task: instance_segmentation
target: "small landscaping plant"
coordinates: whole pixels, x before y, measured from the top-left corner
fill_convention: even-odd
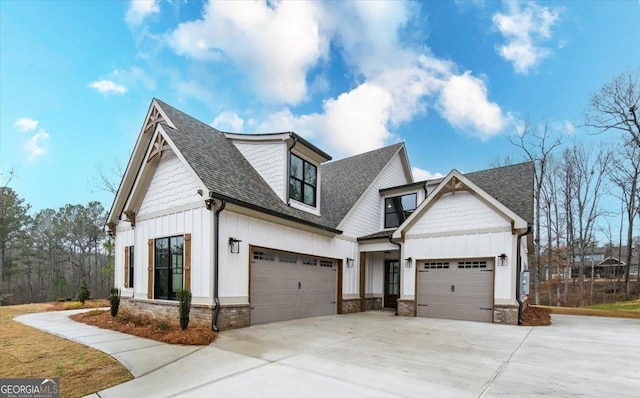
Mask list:
[[[116,288],[112,288],[110,291],[109,301],[110,303],[110,312],[112,316],[112,317],[116,317],[118,313],[120,302],[121,296],[120,289]]]
[[[77,300],[81,302],[83,307],[84,305],[86,300],[90,298],[90,294],[87,282],[85,278],[83,278],[80,283],[79,290],[78,288]]]
[[[190,310],[192,295],[189,289],[184,289],[177,292],[177,297],[179,301],[179,314],[180,326],[182,330],[186,330],[188,326],[189,322],[189,318]]]

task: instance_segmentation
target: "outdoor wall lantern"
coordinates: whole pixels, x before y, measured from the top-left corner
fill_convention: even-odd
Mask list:
[[[239,253],[240,248],[240,244],[239,243],[243,241],[230,237],[229,240],[229,242],[231,253],[235,254]]]
[[[405,267],[407,268],[411,268],[412,266],[412,257],[409,257],[405,259]]]
[[[501,266],[506,266],[507,264],[507,255],[504,253],[503,253],[498,256],[499,262],[497,263]]]
[[[347,268],[353,268],[354,264],[354,261],[356,261],[352,258],[346,258],[346,262]]]

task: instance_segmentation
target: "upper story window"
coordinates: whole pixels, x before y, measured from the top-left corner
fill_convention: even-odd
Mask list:
[[[417,194],[415,193],[405,195],[385,198],[385,211],[384,228],[396,228],[409,217],[410,214],[416,209],[417,201]]]
[[[317,167],[309,162],[291,153],[290,155],[289,186],[289,198],[316,208]]]

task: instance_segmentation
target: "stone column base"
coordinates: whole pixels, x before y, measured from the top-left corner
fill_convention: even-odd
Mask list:
[[[401,299],[397,300],[397,307],[398,315],[403,316],[409,316],[414,317],[416,316],[415,309],[415,301],[413,300],[406,300]]]
[[[355,298],[351,299],[343,299],[342,302],[341,314],[345,314],[361,312],[361,299],[359,298]]]
[[[493,322],[497,324],[501,324],[518,325],[518,305],[494,305],[493,316]]]

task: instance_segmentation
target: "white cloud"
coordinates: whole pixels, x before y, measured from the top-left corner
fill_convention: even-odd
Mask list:
[[[111,80],[102,79],[104,80],[97,80],[89,84],[89,87],[96,89],[99,92],[106,95],[107,94],[115,93],[116,94],[123,94],[127,92],[127,88],[123,85],[117,84]]]
[[[40,129],[37,133],[32,136],[25,144],[24,149],[28,156],[27,159],[28,162],[33,162],[48,152],[44,146],[49,139],[49,135],[44,129]]]
[[[526,74],[533,69],[545,58],[551,54],[551,49],[539,45],[545,41],[551,39],[551,29],[560,19],[561,8],[540,7],[534,2],[528,3],[523,9],[519,2],[508,2],[506,13],[497,13],[492,16],[494,24],[506,40],[506,44],[497,47],[498,53],[506,60],[512,62],[517,73]]]
[[[244,124],[243,119],[238,116],[237,113],[229,111],[225,111],[216,116],[213,121],[211,125],[215,128],[223,131],[232,132],[241,132],[243,128]]]
[[[140,25],[150,14],[160,13],[159,0],[131,0],[125,16],[125,20],[128,25],[132,27]]]
[[[323,72],[313,69],[314,75],[308,76],[311,69],[329,60],[329,46],[337,51],[330,56],[342,58],[347,66],[352,87],[323,101],[322,111],[316,113],[294,114],[289,106],[258,119],[248,119],[244,125],[261,132],[293,130],[307,138],[312,137],[337,155],[348,155],[376,148],[397,140],[394,129],[435,107],[453,126],[483,139],[496,135],[508,124],[508,119],[497,104],[490,101],[485,83],[468,72],[461,73],[454,61],[437,58],[423,43],[424,35],[415,36],[406,33],[421,29],[420,4],[413,2],[336,2],[328,4],[319,2],[225,2],[209,1],[204,8],[202,18],[181,24],[169,35],[169,42],[175,53],[200,61],[220,64],[231,63],[249,76],[254,92],[266,102],[296,105],[330,86],[323,79]],[[460,90],[461,84],[472,92]]]
[[[442,91],[438,103],[438,108],[441,115],[453,126],[479,138],[484,141],[504,131],[509,122],[510,116],[505,116],[499,106],[487,99],[487,88],[483,81],[473,76],[468,71],[463,74],[450,77]]]
[[[412,172],[414,179],[414,181],[420,181],[436,179],[444,177],[444,175],[438,172],[434,173],[432,173],[429,171],[416,167],[412,167]]]
[[[177,54],[184,55],[198,60],[217,61],[231,60],[243,70],[249,73],[256,87],[256,92],[263,100],[279,103],[297,104],[304,100],[307,94],[306,73],[328,52],[328,44],[319,24],[321,10],[316,2],[230,2],[210,1],[205,5],[202,19],[180,24],[170,37],[170,44]]]
[[[27,132],[35,130],[37,127],[38,123],[39,122],[31,118],[25,117],[24,118],[20,118],[15,121],[14,126],[18,131],[23,132]]]

